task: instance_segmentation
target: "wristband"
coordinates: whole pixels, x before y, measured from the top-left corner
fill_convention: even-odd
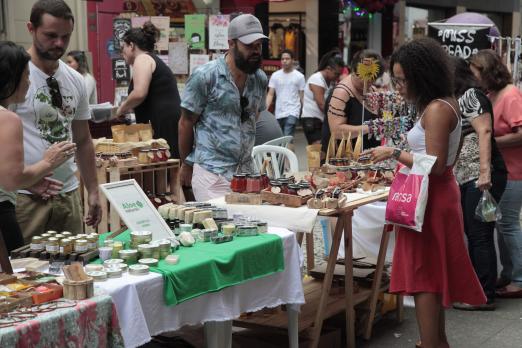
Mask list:
[[[393,150],[393,152],[392,157],[397,160],[398,160],[402,152],[402,150],[396,148],[396,149]]]

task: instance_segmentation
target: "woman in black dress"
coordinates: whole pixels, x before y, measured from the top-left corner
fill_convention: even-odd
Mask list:
[[[122,54],[127,64],[133,67],[133,76],[129,88],[129,94],[127,98],[118,109],[117,114],[121,115],[134,108],[137,123],[151,123],[154,133],[154,138],[164,138],[169,145],[172,158],[179,158],[178,143],[178,123],[180,116],[180,98],[175,77],[169,67],[154,53],[154,46],[160,31],[150,22],[146,22],[142,28],[133,28],[128,30],[123,37]]]

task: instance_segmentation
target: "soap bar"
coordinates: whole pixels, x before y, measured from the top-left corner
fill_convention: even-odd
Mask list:
[[[192,223],[200,223],[203,221],[208,218],[212,218],[212,211],[210,210],[203,210],[195,212],[194,211]]]
[[[165,262],[168,264],[174,265],[178,263],[179,261],[179,255],[178,255],[170,254],[172,255],[168,255],[165,259]]]
[[[172,206],[174,206],[174,204],[172,203],[169,203],[162,205],[158,207],[158,211],[162,218],[167,219],[169,216],[169,211]]]
[[[185,223],[192,223],[192,221],[194,213],[199,211],[200,210],[195,208],[193,209],[187,210],[185,211],[185,215],[184,219]]]
[[[99,264],[89,264],[84,266],[85,272],[90,272],[103,271],[103,265]]]
[[[202,221],[202,222],[205,228],[205,229],[209,229],[218,230],[218,227],[216,223],[213,218],[207,218]]]

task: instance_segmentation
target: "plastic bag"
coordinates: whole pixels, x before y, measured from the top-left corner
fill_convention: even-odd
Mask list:
[[[413,165],[411,170],[407,167],[403,166],[398,170],[390,188],[385,217],[386,222],[408,228],[421,233],[428,196],[429,175],[436,160],[434,156],[418,154],[413,154]]]
[[[502,215],[495,200],[488,190],[484,190],[481,198],[475,210],[475,218],[481,221],[486,222],[493,222],[501,219]]]

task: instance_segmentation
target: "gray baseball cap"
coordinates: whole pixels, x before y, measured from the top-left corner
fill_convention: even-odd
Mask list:
[[[228,29],[228,39],[238,39],[243,43],[247,45],[259,39],[268,39],[268,37],[264,35],[262,27],[260,21],[254,16],[250,14],[243,14],[234,18],[230,23]]]

